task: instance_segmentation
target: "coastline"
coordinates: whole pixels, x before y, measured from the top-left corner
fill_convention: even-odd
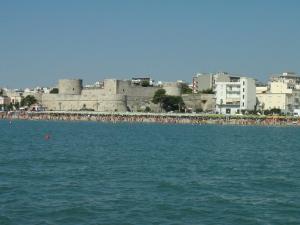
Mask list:
[[[0,120],[39,120],[52,121],[84,121],[107,122],[117,123],[118,122],[143,123],[177,124],[189,124],[202,125],[207,124],[230,125],[244,125],[248,126],[252,125],[271,126],[300,126],[300,118],[284,116],[259,116],[253,115],[233,116],[229,116],[217,114],[206,114],[160,113],[151,113],[111,112],[112,113],[104,112],[71,111],[43,111],[39,112],[0,112]]]

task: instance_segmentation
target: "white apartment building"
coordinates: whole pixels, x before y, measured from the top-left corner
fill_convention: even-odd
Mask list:
[[[286,114],[290,113],[292,114],[295,109],[300,109],[300,76],[298,76],[294,73],[289,72],[285,72],[285,73],[271,77],[267,90],[268,91],[261,92],[257,87],[256,94],[259,104],[260,109],[265,110],[269,110],[273,108],[281,109],[282,112]]]
[[[243,111],[255,110],[256,100],[256,93],[255,80],[251,78],[244,77],[240,77],[239,79],[227,82],[216,82],[216,112],[222,114],[228,114],[230,115],[239,114]]]

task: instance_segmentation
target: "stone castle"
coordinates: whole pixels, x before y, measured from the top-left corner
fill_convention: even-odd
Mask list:
[[[58,81],[58,93],[54,94],[42,94],[40,100],[41,104],[48,110],[70,111],[87,110],[106,112],[144,111],[148,106],[153,111],[158,111],[158,106],[151,102],[154,94],[158,89],[162,88],[166,90],[166,94],[177,96],[181,95],[181,84],[175,82],[165,83],[161,86],[150,86],[144,87],[140,85],[133,84],[131,80],[125,80],[107,79],[103,81],[103,85],[96,87],[83,87],[82,80],[80,79],[63,79]]]

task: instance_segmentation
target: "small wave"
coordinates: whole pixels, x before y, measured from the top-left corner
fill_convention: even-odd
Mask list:
[[[12,223],[11,219],[7,218],[9,217],[3,216],[0,215],[0,224],[3,225],[8,225]]]
[[[182,185],[177,184],[177,183],[166,181],[161,181],[158,185],[157,187],[158,189],[163,191],[164,190],[168,190],[181,192],[185,190],[184,186]]]

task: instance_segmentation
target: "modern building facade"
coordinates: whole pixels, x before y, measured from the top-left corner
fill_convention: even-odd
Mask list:
[[[295,109],[300,109],[300,77],[294,73],[288,72],[278,75],[273,75],[268,83],[267,90],[261,92],[261,90],[257,88],[256,93],[259,104],[259,108],[262,110],[269,110],[274,108],[279,109],[286,114],[292,114]]]
[[[255,80],[251,78],[243,77],[227,82],[216,82],[216,112],[222,114],[230,114],[228,115],[240,114],[245,111],[250,111],[255,109],[256,103],[256,95]]]

